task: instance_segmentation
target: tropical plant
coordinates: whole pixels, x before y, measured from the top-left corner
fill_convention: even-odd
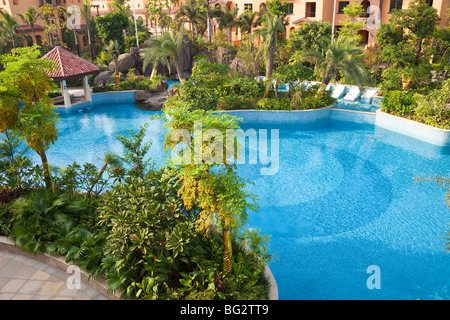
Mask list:
[[[381,57],[382,61],[389,63],[389,67],[383,71],[382,76],[384,80],[383,89],[388,90],[405,90],[409,88],[419,87],[423,87],[431,82],[431,76],[430,72],[431,68],[430,62],[432,50],[425,50],[430,47],[431,40],[435,34],[436,28],[440,19],[435,8],[431,7],[423,0],[415,0],[410,2],[408,8],[403,10],[394,10],[388,24],[382,24],[376,35],[376,42],[381,48]]]
[[[307,49],[296,52],[295,59],[299,61],[309,62],[315,64],[315,72],[322,80],[322,88],[326,86],[332,81],[337,81],[337,76],[341,75],[349,84],[353,83],[359,85],[367,84],[369,80],[367,72],[364,66],[362,57],[363,53],[362,49],[350,38],[338,37],[333,41],[329,39],[320,40],[320,49]]]
[[[95,48],[93,42],[91,38],[91,27],[90,27],[92,19],[91,7],[92,7],[90,0],[83,0],[83,3],[81,9],[81,14],[84,19],[86,23],[86,28],[88,39],[89,51],[89,55],[91,59],[93,59],[95,55]]]
[[[26,144],[40,156],[44,172],[45,182],[48,189],[53,189],[46,151],[57,139],[57,133],[56,124],[59,118],[53,109],[53,101],[48,95],[56,86],[46,72],[53,71],[54,63],[47,59],[40,59],[40,50],[34,46],[25,48],[16,48],[12,54],[0,56],[0,61],[4,66],[4,70],[0,72],[0,132],[11,130],[18,133],[20,137],[24,138]]]
[[[144,60],[146,54],[150,56],[150,60],[154,57],[167,57],[169,58],[160,60],[163,64],[164,62],[170,71],[171,65],[174,65],[177,73],[178,78],[180,82],[184,82],[185,78],[182,71],[180,62],[179,53],[182,48],[184,44],[184,34],[182,28],[179,34],[175,34],[171,31],[167,32],[160,36],[149,40],[150,49],[144,53]]]
[[[282,16],[272,15],[266,7],[263,7],[264,14],[263,17],[263,27],[255,32],[257,35],[263,38],[263,42],[261,47],[266,57],[266,78],[271,76],[274,68],[274,64],[275,56],[277,48],[278,36],[279,33],[285,33],[285,28],[283,24],[283,20]]]
[[[112,40],[116,40],[121,52],[124,47],[125,39],[123,32],[123,30],[128,28],[129,24],[129,17],[127,13],[119,10],[118,11],[110,12],[106,13],[104,16],[100,16],[95,19],[96,24],[99,36],[102,40],[104,45],[109,45]]]
[[[381,102],[381,111],[394,114],[395,115],[404,116],[411,115],[414,111],[416,107],[416,100],[411,92],[396,90],[391,90],[385,94]]]
[[[222,13],[216,20],[218,21],[219,26],[219,30],[228,29],[228,37],[229,45],[231,48],[232,44],[232,28],[238,26],[238,23],[236,19],[237,19],[238,7],[235,7],[231,9],[227,7],[226,7]]]
[[[252,30],[257,27],[261,24],[261,21],[259,13],[255,11],[256,12],[249,11],[245,11],[238,17],[237,22],[238,26],[240,27],[241,33],[246,34],[248,38],[249,46],[251,52],[253,47]]]
[[[2,30],[7,34],[8,34],[12,44],[13,48],[16,48],[16,29],[18,28],[19,24],[18,24],[16,19],[6,11],[2,10],[0,10],[0,30]]]
[[[216,228],[220,228],[224,245],[222,269],[225,274],[232,272],[232,230],[238,228],[244,224],[247,218],[247,211],[256,208],[254,195],[245,190],[246,183],[251,183],[239,177],[235,170],[237,165],[224,160],[230,158],[237,159],[237,151],[222,147],[224,142],[230,130],[238,128],[238,119],[229,115],[223,114],[219,115],[199,109],[191,111],[188,106],[179,103],[176,107],[168,108],[166,112],[168,116],[164,127],[168,129],[165,142],[165,149],[173,148],[179,143],[171,138],[173,132],[181,129],[186,131],[189,135],[187,148],[191,150],[188,161],[179,165],[179,171],[175,179],[180,185],[179,194],[183,200],[184,206],[189,210],[197,206],[199,212],[199,216],[196,222],[196,229],[203,233],[210,233]],[[200,141],[201,147],[194,149],[194,143],[189,143],[196,137],[205,135],[209,129],[214,129],[215,134],[210,141]]]
[[[18,14],[18,15],[23,22],[31,28],[33,36],[33,41],[36,46],[37,44],[36,40],[35,27],[36,23],[40,17],[42,13],[38,12],[35,7],[29,7],[25,13],[23,14]]]
[[[288,47],[295,51],[309,49],[319,49],[321,41],[326,38],[330,39],[332,34],[332,27],[330,23],[325,21],[312,21],[300,24],[296,29],[290,32],[288,42]]]
[[[192,1],[188,1],[180,7],[176,15],[177,20],[182,23],[187,22],[189,23],[189,30],[193,39],[195,32],[199,33],[200,26],[206,24],[206,16],[201,12],[200,8],[197,4],[197,1],[193,0]]]
[[[121,52],[119,44],[117,40],[111,40],[110,42],[104,49],[107,55],[111,58],[114,66],[114,71],[117,76],[119,74],[118,69],[117,67],[119,55],[121,54]]]

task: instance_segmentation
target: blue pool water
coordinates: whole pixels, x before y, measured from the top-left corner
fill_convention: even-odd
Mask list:
[[[262,233],[271,235],[270,252],[275,258],[269,265],[277,282],[280,299],[450,299],[450,257],[445,252],[443,239],[449,229],[450,213],[444,202],[445,190],[432,184],[413,185],[413,176],[450,175],[450,150],[437,147],[368,125],[335,121],[306,128],[277,126],[272,128],[254,123],[242,124],[243,129],[278,129],[280,139],[279,171],[274,175],[261,176],[259,164],[238,164],[239,174],[256,182],[249,189],[260,197],[260,212],[249,214],[248,227],[260,229]],[[119,135],[129,136],[129,128],[138,129],[141,124],[150,122],[146,137],[152,140],[151,155],[157,165],[162,165],[165,156],[162,151],[163,133],[161,120],[148,120],[156,112],[140,110],[131,105],[104,105],[73,114],[61,115],[58,141],[48,152],[49,162],[56,165],[91,162],[101,165],[100,157],[106,152],[121,152],[121,144],[114,136]],[[369,289],[366,282],[373,273],[367,273],[368,266],[378,266],[381,289]]]

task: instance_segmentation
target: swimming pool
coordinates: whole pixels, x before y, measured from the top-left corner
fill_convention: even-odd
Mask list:
[[[425,143],[370,125],[330,120],[313,126],[302,127],[248,123],[242,125],[243,129],[278,129],[280,140],[279,172],[275,175],[261,176],[260,165],[238,164],[239,174],[254,181],[255,185],[247,187],[260,197],[260,212],[249,214],[248,227],[260,229],[262,233],[271,235],[270,252],[275,258],[270,267],[278,285],[279,299],[450,299],[450,257],[445,254],[443,239],[449,227],[450,213],[444,202],[445,191],[432,184],[412,185],[413,176],[450,175],[450,150]],[[114,137],[120,135],[129,136],[129,128],[136,130],[148,121],[147,138],[153,141],[149,152],[158,167],[165,159],[162,149],[163,133],[161,120],[148,120],[156,112],[137,109],[133,104],[105,104],[82,110],[74,114],[63,114],[59,123],[59,139],[47,152],[49,163],[56,165],[91,162],[101,165],[100,159],[105,152],[121,152],[121,143]],[[367,279],[372,275],[366,272],[370,266],[379,266],[381,289],[367,288]],[[31,153],[38,164],[39,159]]]

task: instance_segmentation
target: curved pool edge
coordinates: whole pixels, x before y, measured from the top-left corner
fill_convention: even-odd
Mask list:
[[[278,287],[274,276],[271,270],[267,264],[265,266],[265,270],[264,274],[267,279],[269,282],[269,289],[268,300],[278,300]]]
[[[51,255],[46,253],[39,253],[33,254],[26,252],[22,250],[16,246],[13,240],[5,236],[0,236],[0,251],[2,251],[21,256],[38,261],[61,271],[66,272],[71,265],[64,260],[66,259],[62,256]],[[107,289],[106,283],[103,278],[99,278],[95,279],[87,274],[87,273],[80,269],[81,281],[93,289],[105,296],[110,300],[120,300],[119,294],[113,293]],[[68,277],[70,275],[68,272]]]
[[[379,109],[375,112],[370,112],[340,109],[334,108],[334,104],[323,108],[316,109],[284,111],[282,110],[257,110],[253,109],[231,110],[221,110],[217,112],[227,113],[242,118],[247,122],[256,122],[266,124],[282,124],[301,125],[326,123],[332,121],[351,122],[371,124],[409,137],[442,147],[450,147],[450,130],[437,128],[432,126],[396,116],[383,112]],[[92,94],[92,101],[88,101],[75,104],[68,108],[64,107],[59,107],[54,110],[58,113],[67,113],[76,112],[82,109],[94,107],[95,105],[105,103],[136,103],[136,93],[143,90],[129,90],[127,91],[112,91]]]

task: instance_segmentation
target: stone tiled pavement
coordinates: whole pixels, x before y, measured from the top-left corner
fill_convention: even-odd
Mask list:
[[[7,252],[0,251],[0,300],[108,300],[108,298],[81,281],[81,289],[70,289],[67,285],[67,279],[73,274],[64,272],[39,261],[22,256]]]

